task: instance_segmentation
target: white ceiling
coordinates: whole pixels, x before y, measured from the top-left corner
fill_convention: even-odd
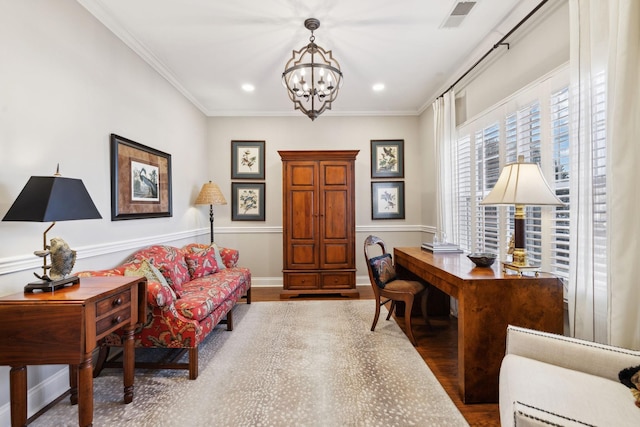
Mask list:
[[[344,83],[329,115],[381,115],[418,114],[507,33],[513,26],[536,6],[539,0],[480,0],[457,28],[441,28],[459,0],[129,0],[77,0],[90,12],[175,86],[205,114],[211,116],[276,115],[297,115],[280,80],[284,67],[294,49],[298,50],[309,42],[310,33],[302,23],[309,17],[320,19],[321,24],[315,35],[317,45],[333,52],[344,74]],[[254,85],[255,91],[248,93],[240,89],[245,82]],[[385,91],[373,92],[372,85],[383,82]]]

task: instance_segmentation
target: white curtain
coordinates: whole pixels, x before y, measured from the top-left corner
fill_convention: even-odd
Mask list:
[[[633,348],[640,348],[640,292],[635,277],[634,265],[639,254],[640,223],[634,217],[639,208],[638,185],[640,158],[637,146],[640,138],[639,126],[640,74],[638,58],[640,15],[640,2],[636,0],[570,0],[571,51],[570,55],[573,123],[571,147],[573,161],[571,167],[571,269],[568,287],[569,315],[571,334],[580,338]],[[606,192],[606,212],[601,211],[603,186]],[[598,174],[606,169],[606,185]],[[606,138],[606,157],[601,147],[602,140]],[[604,107],[603,113],[598,115],[598,109]]]
[[[610,253],[609,285],[610,313],[610,339],[612,345],[640,349],[640,282],[636,263],[640,261],[640,221],[637,216],[640,210],[640,0],[603,1],[611,4],[610,35],[608,117],[608,156],[610,167],[609,205]]]
[[[452,178],[457,173],[452,168],[454,155],[453,151],[456,139],[455,94],[454,90],[450,90],[441,97],[435,100],[432,106],[434,114],[434,133],[436,164],[437,197],[436,204],[437,213],[436,224],[436,233],[434,237],[434,241],[458,243],[454,231],[454,225],[451,219],[456,217],[452,211],[453,207],[452,198],[455,191]]]

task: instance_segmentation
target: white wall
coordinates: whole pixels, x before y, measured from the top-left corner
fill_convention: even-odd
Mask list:
[[[76,269],[112,267],[130,251],[118,252],[128,242],[134,245],[145,239],[159,240],[193,235],[196,229],[208,226],[208,214],[190,206],[207,175],[206,117],[76,2],[67,0],[21,1],[1,0],[0,9],[0,216],[4,215],[31,175],[53,175],[58,162],[63,176],[82,179],[103,218],[99,220],[58,222],[47,237],[61,236],[80,254]],[[115,133],[173,155],[173,217],[111,222],[109,136]],[[42,246],[42,234],[49,224],[38,223],[0,222],[0,296],[21,291],[26,283],[34,279],[32,271],[40,272],[40,261],[31,253]],[[67,370],[56,367],[28,367],[30,414],[68,388]],[[7,367],[0,367],[0,425],[9,425],[9,384]]]

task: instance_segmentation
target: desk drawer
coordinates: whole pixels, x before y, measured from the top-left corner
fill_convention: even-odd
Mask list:
[[[128,305],[102,318],[99,318],[96,323],[96,334],[97,338],[103,334],[114,330],[118,327],[128,323],[131,315],[130,305]]]
[[[118,310],[122,307],[130,305],[131,299],[131,294],[130,290],[128,290],[112,296],[99,301],[96,304],[96,316],[100,317],[113,311]]]

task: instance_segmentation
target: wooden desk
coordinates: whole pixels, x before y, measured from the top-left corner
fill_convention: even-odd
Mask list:
[[[463,254],[434,254],[418,247],[394,248],[396,268],[399,277],[415,275],[458,300],[458,383],[461,397],[465,403],[498,402],[498,382],[500,365],[505,353],[506,327],[510,324],[555,333],[563,334],[563,288],[561,280],[549,274],[541,273],[539,277],[520,277],[503,273],[497,261],[491,268],[478,268]]]
[[[79,426],[91,426],[93,418],[93,376],[92,357],[97,341],[122,326],[126,332],[124,340],[124,402],[129,403],[133,400],[134,358],[133,334],[136,324],[145,318],[146,302],[146,279],[142,277],[94,277],[81,279],[79,284],[52,292],[30,293],[18,293],[0,298],[0,365],[10,365],[11,423],[13,427],[26,426],[27,414],[26,390],[27,386],[27,365],[70,364],[71,404],[78,404]]]

